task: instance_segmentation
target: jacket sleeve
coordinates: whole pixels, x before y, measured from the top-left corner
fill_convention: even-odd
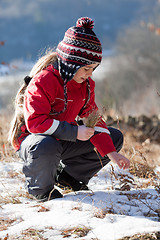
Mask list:
[[[103,157],[108,153],[116,151],[115,147],[112,140],[111,136],[106,124],[103,120],[102,117],[99,122],[96,124],[95,128],[95,132],[94,136],[90,139],[91,142],[95,147],[101,155]],[[87,105],[80,115],[81,118],[87,118],[92,111],[98,111],[98,108],[95,102],[95,94],[94,90],[95,88],[95,83],[90,79],[91,84],[90,85],[90,99]]]
[[[51,102],[55,100],[57,86],[55,76],[50,72],[46,71],[42,71],[42,72],[36,75],[32,80],[28,86],[25,93],[24,112],[24,116],[27,129],[30,133],[38,134],[51,135],[61,140],[76,141],[78,128],[77,126],[72,125],[65,121],[60,121],[55,119],[50,115],[51,109]]]

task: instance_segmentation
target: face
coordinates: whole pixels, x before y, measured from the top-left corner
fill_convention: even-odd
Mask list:
[[[93,70],[100,64],[90,64],[92,65],[87,65],[83,67],[82,67],[79,69],[78,70],[74,76],[73,79],[75,81],[78,83],[80,83],[84,82],[87,78],[92,76],[92,74]]]

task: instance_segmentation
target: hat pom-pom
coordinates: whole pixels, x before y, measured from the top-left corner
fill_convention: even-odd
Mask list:
[[[78,19],[76,25],[76,27],[81,27],[91,29],[93,29],[94,25],[94,22],[91,18],[87,17],[82,17]]]

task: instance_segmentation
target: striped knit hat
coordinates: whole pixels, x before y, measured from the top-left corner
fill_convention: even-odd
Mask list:
[[[58,58],[59,71],[63,80],[67,82],[71,80],[79,68],[84,66],[87,65],[98,63],[98,65],[101,61],[102,57],[102,49],[101,44],[95,33],[93,31],[94,24],[93,20],[87,17],[82,17],[77,20],[76,27],[74,26],[68,29],[65,34],[64,38],[58,45],[56,50]]]
[[[100,63],[102,59],[102,49],[101,44],[99,40],[93,31],[94,24],[93,20],[87,17],[82,17],[77,20],[76,27],[73,26],[66,31],[64,38],[58,45],[56,50],[58,59],[58,63],[57,67],[61,76],[64,81],[64,109],[59,112],[51,113],[54,114],[60,114],[64,112],[67,108],[67,82],[73,79],[73,77],[79,68],[84,67],[82,66],[93,64]],[[81,113],[88,103],[90,99],[90,84],[88,79],[86,80],[87,84],[88,98],[85,103],[81,111]]]

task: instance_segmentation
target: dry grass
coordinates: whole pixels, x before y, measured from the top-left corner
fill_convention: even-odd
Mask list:
[[[26,192],[21,191],[17,191],[13,194],[8,193],[6,197],[5,195],[5,197],[0,194],[0,204],[11,204],[9,203],[15,204],[19,204],[23,202],[19,199],[22,198],[26,198],[30,199],[32,197]]]
[[[80,200],[79,202],[78,202],[75,204],[74,205],[72,208],[72,210],[75,210],[82,211],[82,204]]]
[[[8,116],[4,114],[2,115],[0,115],[0,160],[3,161],[10,162],[14,160],[12,159],[17,159],[17,156],[13,148],[9,142],[8,141],[8,135],[10,124],[10,119],[12,119]]]
[[[95,127],[96,124],[101,120],[102,116],[100,112],[95,110],[93,110],[85,120],[84,118],[84,122],[86,126],[86,127],[90,127],[91,128]]]
[[[155,232],[157,233],[153,233],[141,234],[137,234],[132,236],[126,237],[119,239],[120,240],[156,240],[160,239],[160,232]]]
[[[97,218],[98,218],[102,219],[106,217],[107,214],[114,214],[115,213],[113,207],[111,207],[109,208],[101,209],[97,208],[94,212],[93,216]]]
[[[6,217],[5,218],[3,217],[4,218],[0,217],[0,231],[7,230],[7,228],[13,224],[16,220],[17,219],[13,219]]]
[[[48,240],[41,235],[45,232],[43,230],[39,230],[31,228],[29,228],[22,232],[20,236],[14,235],[8,235],[7,233],[6,237],[2,240]]]
[[[64,238],[72,237],[75,238],[79,237],[83,237],[87,236],[87,235],[91,229],[85,226],[77,226],[79,227],[74,227],[66,229],[61,232],[61,234],[63,237]]]
[[[127,157],[134,162],[137,162],[147,166],[151,168],[149,169],[153,169],[157,166],[160,166],[160,158],[159,154],[160,150],[160,145],[154,142],[153,142],[149,139],[147,139],[143,142],[138,142],[135,136],[138,134],[136,130],[134,132],[134,137],[133,134],[133,129],[128,128],[126,129],[121,129],[124,134],[125,138],[125,140],[122,152]]]

